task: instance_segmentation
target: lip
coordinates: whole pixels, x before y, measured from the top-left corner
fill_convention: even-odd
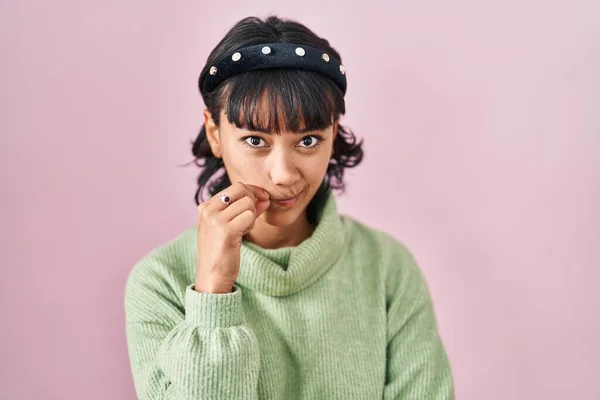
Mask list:
[[[292,198],[282,199],[271,199],[272,203],[285,207],[289,207],[293,205],[298,201],[299,197],[303,194],[304,190],[299,193],[299,194]]]

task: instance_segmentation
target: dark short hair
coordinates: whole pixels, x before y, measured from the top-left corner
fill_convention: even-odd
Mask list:
[[[328,128],[345,113],[344,94],[333,81],[317,72],[287,68],[275,68],[251,71],[229,78],[210,93],[203,93],[201,83],[212,65],[240,48],[263,43],[294,43],[315,47],[342,61],[341,57],[326,39],[319,37],[305,26],[295,21],[270,15],[264,21],[256,17],[248,17],[237,22],[211,52],[199,77],[199,88],[206,106],[218,127],[221,113],[224,109],[229,122],[240,128],[251,130],[264,130],[279,135],[283,129],[294,132],[301,128],[312,130],[322,130]],[[329,190],[334,189],[343,192],[345,187],[343,180],[344,168],[357,166],[363,158],[362,141],[358,142],[354,134],[338,123],[338,132],[334,144],[334,153],[329,163],[324,181],[307,208],[308,219],[314,221],[316,211],[327,197]],[[202,169],[197,179],[198,189],[194,195],[197,206],[203,198],[203,193],[206,189],[211,196],[231,185],[222,160],[213,155],[207,140],[205,126],[203,125],[192,144],[193,162]],[[270,108],[268,118],[258,118],[258,106],[265,95]]]

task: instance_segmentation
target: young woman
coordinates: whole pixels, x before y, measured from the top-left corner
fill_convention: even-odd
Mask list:
[[[299,23],[270,16],[264,21],[250,16],[234,26],[210,54],[198,82],[205,103],[204,124],[192,147],[196,163],[203,167],[195,196],[199,214],[195,225],[142,258],[130,272],[125,290],[126,336],[135,389],[139,399],[454,399],[450,366],[440,338],[428,287],[411,253],[401,242],[338,212],[332,189],[343,189],[343,168],[356,166],[362,159],[361,143],[338,120],[345,111],[346,73],[339,54],[324,40]],[[206,201],[198,201],[206,189],[210,195]]]

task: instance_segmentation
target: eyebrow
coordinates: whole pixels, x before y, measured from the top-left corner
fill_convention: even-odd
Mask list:
[[[298,135],[304,134],[308,132],[310,132],[321,131],[318,129],[311,129],[310,127],[306,127],[304,128],[299,130],[291,133]],[[245,128],[240,128],[250,132],[260,132],[268,135],[272,134],[268,130],[260,128],[254,129],[253,130]],[[326,128],[321,129],[325,131]]]

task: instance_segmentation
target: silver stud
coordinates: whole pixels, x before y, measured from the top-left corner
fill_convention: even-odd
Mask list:
[[[301,47],[297,47],[295,51],[295,53],[299,56],[304,56],[305,54],[305,50]]]
[[[239,61],[241,58],[241,53],[237,52],[232,55],[232,60],[235,61]]]
[[[346,71],[344,66],[342,64],[341,66],[340,64],[339,69],[342,75],[345,75],[345,71]]]
[[[209,70],[210,75],[216,75],[217,71],[217,67],[215,66],[211,66],[210,71]]]
[[[330,58],[328,54],[327,53],[323,53],[322,58],[325,62],[329,62],[330,60]]]
[[[264,46],[262,49],[262,53],[266,55],[266,54],[270,54],[271,52],[271,48],[268,46]]]

